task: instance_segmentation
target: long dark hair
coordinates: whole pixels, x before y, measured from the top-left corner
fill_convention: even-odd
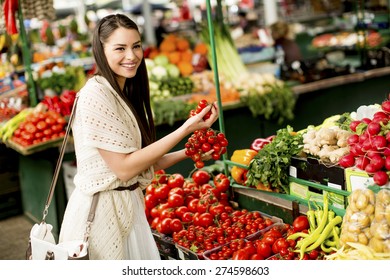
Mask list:
[[[115,73],[110,68],[104,52],[104,44],[108,38],[117,28],[122,27],[128,29],[133,29],[139,32],[138,26],[126,15],[118,14],[107,16],[101,19],[95,28],[92,43],[92,48],[93,54],[96,64],[96,75],[100,75],[107,79],[113,88],[126,103],[136,117],[142,136],[142,148],[150,144],[156,140],[156,136],[150,101],[150,96],[148,75],[144,58],[142,60],[140,65],[137,70],[136,75],[132,78],[127,78],[123,89],[122,91],[115,77]]]

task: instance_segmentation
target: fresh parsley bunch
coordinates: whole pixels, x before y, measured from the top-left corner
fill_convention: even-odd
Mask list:
[[[264,146],[252,160],[249,166],[247,177],[248,178],[247,185],[250,186],[256,186],[261,183],[265,186],[269,186],[273,191],[283,193],[289,193],[289,168],[291,161],[291,157],[299,154],[303,148],[303,139],[301,134],[294,132],[292,126],[288,126],[285,128],[278,130],[276,136],[271,143]]]

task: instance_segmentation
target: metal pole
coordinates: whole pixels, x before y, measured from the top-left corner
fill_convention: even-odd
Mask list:
[[[23,62],[24,60],[25,71],[27,75],[27,85],[29,95],[30,107],[34,107],[38,104],[37,99],[35,84],[32,73],[31,64],[31,59],[29,47],[27,45],[27,38],[26,31],[24,26],[24,22],[20,1],[18,1],[18,11],[17,11],[19,23],[19,28],[20,28],[19,32],[21,37],[22,46]]]
[[[217,56],[215,48],[214,32],[211,8],[210,0],[206,0],[207,8],[207,16],[209,31],[210,42],[210,46],[212,51],[212,58],[214,77],[216,90],[217,100],[219,111],[219,122],[220,132],[225,133],[222,103],[220,93],[220,88],[218,70],[217,60]],[[229,171],[228,169],[228,165],[224,162],[225,174],[228,175]],[[227,158],[227,151],[226,153],[222,155],[223,160],[225,161]]]

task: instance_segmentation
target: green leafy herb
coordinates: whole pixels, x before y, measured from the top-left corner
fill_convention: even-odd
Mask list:
[[[248,92],[248,95],[243,97],[242,100],[248,107],[252,113],[253,117],[260,116],[264,116],[266,120],[273,119],[277,119],[278,123],[281,124],[286,120],[290,120],[294,118],[294,110],[296,102],[296,97],[290,87],[284,83],[282,84],[277,83],[273,84],[265,84],[265,93],[260,93],[254,88]]]
[[[342,114],[338,120],[337,119],[336,124],[342,129],[348,131],[352,131],[349,126],[352,121],[352,119],[350,115],[351,114],[347,112],[343,114]]]
[[[247,185],[256,186],[260,183],[266,186],[270,186],[275,192],[285,193],[289,193],[288,183],[289,185],[289,168],[291,161],[291,157],[299,154],[303,148],[303,139],[301,134],[293,132],[293,128],[290,126],[286,126],[288,127],[278,130],[276,136],[271,143],[264,146],[253,159],[250,163],[247,176],[248,176]]]

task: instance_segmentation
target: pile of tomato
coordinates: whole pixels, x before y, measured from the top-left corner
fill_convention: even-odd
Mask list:
[[[146,189],[145,199],[146,213],[151,228],[162,234],[170,236],[176,244],[201,256],[205,252],[236,239],[245,238],[271,226],[274,222],[268,217],[263,216],[259,211],[251,212],[245,209],[237,210],[230,205],[228,192],[231,181],[222,172],[214,176],[205,171],[197,169],[190,178],[185,178],[179,173],[169,175],[160,170],[152,182]]]
[[[18,128],[14,132],[12,137],[12,141],[24,147],[41,143],[62,137],[65,135],[65,127],[67,122],[63,116],[56,112],[52,111],[48,111],[44,112],[38,112],[29,114],[24,121],[20,123]]]

